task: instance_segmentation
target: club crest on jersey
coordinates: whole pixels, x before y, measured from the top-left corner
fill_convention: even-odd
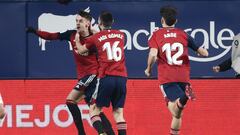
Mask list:
[[[236,40],[234,42],[235,48],[238,48],[239,42],[240,41]]]

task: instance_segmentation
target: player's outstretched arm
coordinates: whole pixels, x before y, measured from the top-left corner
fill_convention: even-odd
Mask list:
[[[197,52],[202,56],[203,56],[207,57],[209,54],[207,50],[201,47],[199,48],[198,48]]]
[[[216,66],[213,67],[213,71],[216,72],[223,72],[228,70],[232,68],[231,65],[232,65],[232,61],[230,57],[229,59],[228,59],[224,61],[220,64]]]
[[[32,33],[46,40],[56,40],[60,39],[60,33],[52,33],[44,31],[38,30],[30,26],[26,28],[26,32],[28,33]]]
[[[208,55],[208,51],[202,47],[198,47],[195,42],[193,38],[189,35],[188,36],[188,47],[192,49],[192,50],[197,52],[198,54],[199,55],[207,57]]]
[[[79,33],[76,33],[74,41],[75,41],[77,49],[79,54],[83,55],[84,53],[88,52],[88,48],[87,50],[86,45],[82,45],[80,41],[80,37]]]
[[[158,50],[155,48],[151,48],[149,54],[147,64],[147,68],[145,70],[145,75],[148,77],[152,76],[151,75],[152,66],[153,66],[157,58]]]

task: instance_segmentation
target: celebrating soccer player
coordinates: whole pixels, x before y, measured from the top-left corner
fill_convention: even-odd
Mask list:
[[[74,120],[75,126],[77,127],[79,135],[84,135],[86,134],[84,129],[80,110],[79,109],[77,104],[80,100],[85,99],[86,103],[90,104],[90,100],[95,89],[96,83],[97,81],[96,76],[98,73],[98,69],[99,65],[97,59],[96,53],[96,49],[94,48],[90,49],[89,53],[79,54],[75,43],[75,39],[76,35],[80,35],[77,40],[84,44],[87,38],[91,36],[92,36],[92,32],[90,31],[91,25],[91,19],[92,19],[91,15],[87,12],[83,11],[79,11],[79,12],[76,17],[76,30],[67,30],[66,32],[60,33],[51,33],[34,29],[30,27],[27,30],[27,32],[30,32],[35,34],[39,36],[44,39],[51,40],[63,40],[70,41],[73,49],[73,54],[75,59],[78,78],[79,81],[69,94],[66,99],[66,103],[71,113]],[[106,117],[102,111],[99,116],[100,116],[104,124],[104,131],[110,135],[114,135],[113,128],[112,130],[111,124]]]
[[[102,123],[99,114],[103,107],[109,107],[111,102],[113,109],[113,114],[117,127],[118,131],[118,135],[126,135],[127,126],[123,114],[123,110],[125,102],[126,96],[126,91],[127,73],[125,64],[124,47],[124,33],[120,32],[119,30],[115,30],[111,29],[113,22],[113,18],[111,13],[104,11],[99,17],[98,24],[99,22],[99,27],[101,31],[92,36],[88,40],[87,38],[86,44],[82,46],[80,42],[76,43],[80,54],[87,52],[92,48],[96,47],[98,52],[99,58],[99,72],[97,86],[92,98],[92,103],[90,106],[90,112],[91,120],[95,129],[97,130],[100,135],[106,135],[102,128]]]
[[[182,112],[186,104],[189,99],[194,100],[195,96],[193,92],[189,83],[190,77],[190,65],[188,55],[188,47],[195,51],[204,56],[208,56],[208,52],[204,49],[195,45],[192,38],[181,29],[175,28],[175,24],[177,23],[177,12],[175,8],[170,6],[166,6],[161,8],[160,13],[162,17],[161,20],[162,28],[154,32],[152,36],[149,41],[150,52],[149,53],[147,65],[148,65],[145,71],[146,76],[151,76],[151,70],[154,63],[156,60],[158,63],[158,78],[160,85],[162,93],[166,100],[168,109],[172,115],[172,120],[170,134],[173,135],[178,135],[180,130],[182,118]]]

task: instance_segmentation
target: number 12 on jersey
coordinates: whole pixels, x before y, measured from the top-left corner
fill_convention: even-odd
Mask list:
[[[122,51],[120,47],[118,47],[118,46],[120,42],[121,41],[115,41],[112,46],[111,46],[110,42],[108,42],[104,43],[103,47],[103,51],[105,51],[106,49],[107,55],[108,60],[120,61],[122,57]]]
[[[166,55],[167,61],[169,65],[182,65],[183,61],[184,60],[177,60],[183,53],[183,45],[180,43],[173,43],[172,45],[169,43],[167,43],[163,45],[162,48],[162,52],[166,51]],[[178,50],[172,57],[172,51],[176,51],[178,48]]]

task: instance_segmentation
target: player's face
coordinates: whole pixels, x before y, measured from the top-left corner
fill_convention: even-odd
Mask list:
[[[83,17],[79,15],[77,15],[76,20],[76,24],[77,30],[79,33],[84,31],[88,30],[88,29],[90,25],[90,21]]]

